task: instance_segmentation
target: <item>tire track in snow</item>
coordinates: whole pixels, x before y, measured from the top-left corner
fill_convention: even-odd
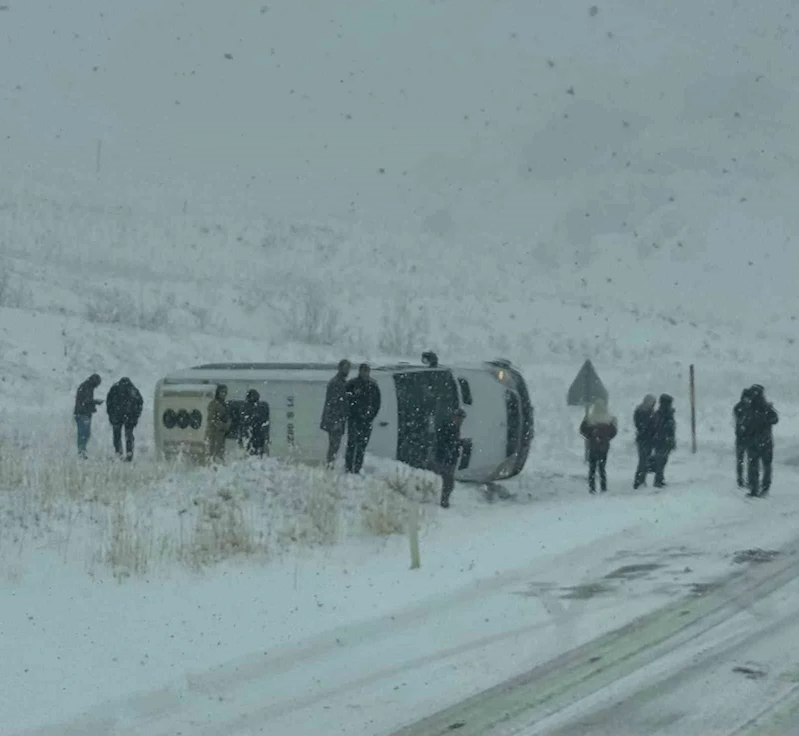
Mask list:
[[[480,736],[484,734],[532,733],[519,730],[524,723],[529,730],[538,720],[549,717],[688,645],[693,645],[762,599],[799,578],[799,566],[792,554],[795,544],[784,550],[780,560],[729,575],[721,586],[704,598],[681,600],[532,670],[426,719],[396,731],[394,736],[447,736],[456,733],[460,736]]]

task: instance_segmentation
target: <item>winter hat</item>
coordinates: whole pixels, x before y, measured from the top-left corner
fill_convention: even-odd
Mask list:
[[[246,395],[247,401],[251,401],[258,402],[260,399],[260,395],[258,391],[254,389],[249,389]]]
[[[589,424],[605,424],[614,421],[614,417],[609,413],[606,399],[600,399],[595,401],[591,407],[588,417]]]
[[[648,408],[653,408],[657,400],[655,395],[650,393],[645,396],[642,402],[641,406]]]
[[[669,407],[673,404],[673,397],[665,393],[661,395],[659,400],[661,405]]]

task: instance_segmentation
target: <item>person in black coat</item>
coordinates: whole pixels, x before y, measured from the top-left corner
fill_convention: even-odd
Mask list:
[[[269,404],[261,401],[259,392],[251,388],[247,393],[241,411],[241,423],[240,444],[246,446],[249,455],[262,457],[265,453],[269,440],[270,418]]]
[[[78,386],[73,414],[76,423],[77,431],[77,445],[79,457],[87,458],[87,447],[91,434],[92,416],[103,402],[94,398],[94,391],[101,383],[101,378],[96,372]]]
[[[751,389],[744,389],[741,395],[739,402],[733,407],[733,415],[735,434],[736,476],[738,488],[746,488],[746,483],[744,469],[746,454],[745,427],[751,404]]]
[[[466,415],[464,409],[458,409],[436,428],[434,455],[435,467],[442,480],[442,490],[440,505],[444,508],[448,508],[450,504],[449,500],[454,488],[454,478],[460,457],[460,452],[463,444],[460,434],[461,427]]]
[[[653,394],[647,394],[640,405],[636,408],[633,417],[636,434],[636,443],[638,454],[638,463],[633,484],[634,490],[646,484],[646,478],[652,462],[654,426],[654,413],[656,398]]]
[[[778,414],[772,404],[766,401],[763,385],[755,385],[750,388],[750,405],[744,421],[744,441],[747,451],[749,496],[756,497],[766,496],[769,492],[772,480],[773,444],[773,426],[777,424],[779,420]],[[763,469],[762,485],[759,477],[761,464]]]
[[[670,454],[676,447],[676,428],[675,411],[673,407],[673,397],[667,394],[661,394],[659,401],[659,405],[653,416],[653,423],[652,442],[655,478],[654,486],[662,489],[665,485],[664,472]]]
[[[320,424],[320,428],[328,434],[328,449],[326,457],[326,465],[332,469],[345,432],[348,413],[347,382],[351,368],[351,364],[349,360],[344,359],[339,362],[337,374],[331,378],[327,385],[325,400]]]
[[[113,444],[116,454],[122,458],[123,453],[122,442],[122,431],[124,427],[125,439],[125,460],[129,462],[133,460],[134,448],[134,431],[141,416],[143,405],[143,399],[141,394],[128,377],[123,377],[109,389],[106,399],[106,407],[113,434]]]
[[[363,464],[364,455],[371,436],[373,423],[380,409],[381,403],[381,397],[378,385],[370,376],[370,367],[366,364],[360,364],[358,376],[347,383],[346,392],[348,407],[347,446],[345,456],[345,465],[347,473],[359,474]]]

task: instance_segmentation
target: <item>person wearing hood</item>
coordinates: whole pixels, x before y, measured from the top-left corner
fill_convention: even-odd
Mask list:
[[[661,394],[659,401],[659,405],[653,416],[653,426],[652,443],[655,475],[654,486],[658,488],[665,487],[664,471],[670,454],[676,447],[676,428],[675,411],[673,407],[673,397],[667,394]]]
[[[207,411],[207,449],[208,455],[212,462],[217,463],[225,462],[225,445],[227,434],[230,430],[232,423],[231,413],[227,401],[228,390],[226,385],[219,385],[216,389],[214,398],[209,404]]]
[[[634,490],[646,484],[646,477],[652,461],[654,424],[654,413],[656,398],[653,394],[647,394],[639,406],[635,409],[633,418],[636,435],[636,443],[638,454],[638,463],[633,484]]]
[[[87,458],[87,447],[91,434],[92,416],[103,402],[94,398],[94,392],[101,383],[101,377],[95,373],[79,385],[76,394],[75,404],[73,413],[77,430],[77,446],[79,458]]]
[[[241,429],[239,441],[240,445],[244,445],[251,456],[264,457],[269,439],[270,417],[269,404],[261,401],[259,391],[250,388],[247,393],[241,411]]]
[[[112,427],[114,450],[119,457],[123,456],[122,443],[122,431],[124,426],[125,438],[125,461],[132,461],[134,452],[134,431],[141,416],[143,405],[143,398],[139,391],[128,377],[124,377],[110,388],[106,398],[106,408],[109,420]]]
[[[772,480],[773,444],[773,428],[779,421],[778,414],[773,405],[766,400],[763,386],[756,384],[750,388],[750,404],[745,421],[744,440],[747,451],[749,497],[765,497],[769,492]],[[761,464],[763,470],[762,485],[760,481],[760,470]]]
[[[588,414],[580,425],[580,434],[587,440],[589,465],[588,477],[589,493],[596,494],[596,475],[598,470],[600,481],[600,488],[603,493],[607,491],[606,463],[611,441],[617,434],[617,419],[609,413],[606,400],[598,399],[592,406]]]
[[[746,452],[746,443],[745,439],[746,431],[746,422],[751,406],[751,388],[743,389],[739,402],[733,407],[733,416],[735,436],[736,475],[738,488],[746,488],[746,475],[744,471]]]

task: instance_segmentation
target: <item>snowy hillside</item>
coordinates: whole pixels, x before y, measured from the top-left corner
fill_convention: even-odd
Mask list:
[[[798,510],[791,494],[799,478],[799,333],[797,165],[794,2],[618,0],[585,4],[552,0],[323,0],[193,1],[10,0],[0,13],[0,359],[0,593],[12,611],[19,666],[6,674],[0,721],[20,728],[61,721],[110,699],[167,686],[167,679],[275,649],[292,662],[319,662],[317,639],[374,615],[390,630],[394,609],[418,603],[423,650],[468,653],[448,690],[382,692],[388,709],[361,713],[350,733],[375,733],[496,683],[727,569],[737,547],[789,543]],[[424,503],[425,577],[407,582],[404,532],[408,509],[393,467],[369,466],[377,475],[361,482],[270,463],[180,475],[152,460],[150,402],[155,381],[173,369],[216,360],[416,360],[423,349],[435,349],[444,362],[506,356],[523,368],[535,406],[537,438],[510,508],[488,503],[478,489],[457,488],[451,515]],[[529,644],[500,666],[486,651],[495,637],[531,630],[524,604],[500,615],[509,590],[498,587],[484,617],[471,587],[557,577],[563,590],[609,572],[621,551],[645,550],[653,533],[664,550],[681,545],[704,562],[665,594],[659,578],[640,607],[630,607],[627,588],[567,632],[536,620],[534,631],[557,642],[543,652]],[[773,500],[752,530],[752,509],[732,492],[730,411],[743,386],[761,382],[780,412]],[[96,370],[108,385],[128,374],[147,401],[134,467],[110,464],[110,428],[100,416],[86,468],[75,463],[70,412],[77,383]],[[611,497],[598,517],[585,496],[577,411],[564,405],[567,387],[586,357],[596,365],[621,424],[611,459]],[[675,395],[678,425],[674,496],[631,496],[632,407],[649,391]],[[92,637],[95,679],[61,692],[49,655],[36,644],[43,630],[50,644]],[[118,620],[155,591],[170,601],[126,622],[130,643],[106,663],[107,619]],[[284,692],[269,713],[276,728],[306,707],[305,733],[315,733],[326,699],[297,702]],[[353,656],[367,679],[367,663],[411,656],[404,630],[394,629],[381,646]],[[688,365],[697,368],[699,456],[688,454]],[[130,712],[151,713],[147,704],[110,706],[91,717],[143,732]],[[436,627],[443,579],[447,606],[463,603],[461,626],[443,633]],[[54,699],[52,713],[14,707],[28,692]],[[247,636],[222,637],[237,607],[247,607]],[[272,581],[281,594],[264,602],[250,591]],[[161,725],[191,728],[176,705]],[[442,662],[430,654],[425,677],[440,683]],[[337,725],[353,715],[346,697],[335,702]],[[66,616],[34,626],[42,610],[67,610]],[[595,567],[583,571],[573,560],[597,554]]]

